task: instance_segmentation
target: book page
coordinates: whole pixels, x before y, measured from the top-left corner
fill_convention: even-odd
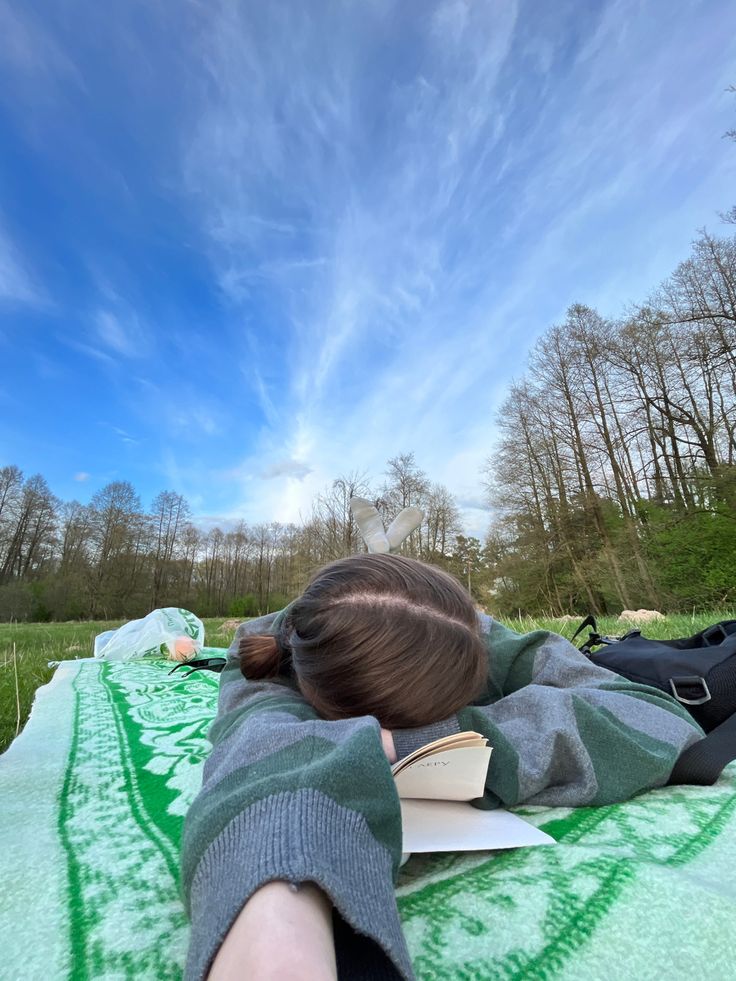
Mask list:
[[[447,736],[426,744],[400,760],[392,766],[392,772],[394,776],[407,766],[417,760],[426,756],[452,748],[463,746],[487,746],[487,739],[479,734],[471,731],[464,731]]]
[[[491,750],[490,746],[475,746],[455,747],[442,752],[436,752],[412,761],[397,773],[394,778],[400,798],[419,798],[437,800],[469,801],[483,796]]]
[[[411,853],[498,849],[556,843],[554,839],[517,816],[503,809],[487,811],[474,808],[469,804],[450,801],[424,800],[401,800],[402,826],[402,851]]]

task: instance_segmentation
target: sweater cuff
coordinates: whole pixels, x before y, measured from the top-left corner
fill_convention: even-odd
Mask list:
[[[406,729],[392,730],[392,734],[397,757],[397,762],[423,746],[443,737],[462,731],[457,715],[453,715],[447,719],[423,727]]]
[[[335,932],[337,960],[347,963],[355,958],[349,947],[358,944],[370,978],[413,979],[414,975],[396,904],[391,851],[376,840],[362,814],[344,807],[318,790],[307,789],[291,792],[281,792],[257,802],[238,814],[206,849],[196,869],[189,894],[192,930],[184,981],[202,981],[207,975],[214,959],[232,925],[253,892],[270,881],[313,882],[326,893],[348,929]]]

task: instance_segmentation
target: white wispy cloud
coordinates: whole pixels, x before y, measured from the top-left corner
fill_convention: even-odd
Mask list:
[[[259,475],[263,479],[269,480],[280,477],[291,477],[301,481],[312,472],[312,468],[306,465],[303,461],[288,459],[275,462],[263,470]]]
[[[190,394],[184,393],[182,400],[169,401],[166,406],[170,424],[182,431],[193,432],[198,435],[202,434],[210,436],[222,431],[222,425],[219,420],[217,410],[205,404],[198,397],[193,390]]]
[[[67,347],[99,362],[107,368],[115,368],[117,363],[114,357],[110,354],[98,348],[93,345],[78,341],[64,334],[57,334],[56,337],[58,341]]]
[[[124,327],[116,316],[108,311],[101,310],[96,313],[94,320],[96,332],[99,340],[108,347],[120,354],[129,356],[136,353],[135,343],[129,331]]]
[[[36,98],[43,92],[50,98],[53,84],[59,77],[83,87],[81,76],[69,55],[46,28],[43,20],[35,15],[28,5],[13,4],[10,0],[0,0],[0,36],[4,39],[0,49],[0,70],[5,70],[12,76],[15,87],[12,92],[5,91],[0,98],[17,100],[28,94],[27,83],[43,82],[42,89],[34,85],[33,93]]]
[[[93,317],[93,323],[94,331],[97,341],[104,345],[107,349],[124,358],[142,358],[148,356],[151,350],[151,339],[149,333],[134,310],[128,309],[117,313],[105,308],[96,310]]]
[[[133,436],[123,428],[116,426],[110,426],[110,428],[119,438],[123,443],[131,445],[137,445],[140,441],[139,439]]]
[[[0,302],[32,304],[36,305],[45,302],[44,293],[34,281],[26,262],[10,238],[0,226]]]
[[[291,6],[256,8],[234,2],[217,3],[195,43],[202,60],[192,128],[184,133],[183,189],[198,210],[220,286],[236,306],[258,304],[266,295],[280,322],[243,330],[247,380],[263,417],[239,466],[232,473],[234,511],[292,520],[307,510],[313,494],[337,474],[359,466],[379,477],[387,457],[413,448],[422,467],[458,493],[478,531],[481,471],[494,437],[494,414],[511,376],[522,372],[524,355],[534,338],[575,299],[594,301],[639,280],[619,215],[683,167],[704,163],[692,132],[713,123],[713,71],[706,80],[708,27],[701,4],[667,26],[636,0],[618,0],[584,22],[551,8],[533,18],[528,5],[450,1],[428,6],[425,19],[402,23],[401,64],[384,41],[398,29],[395,4],[381,3],[344,8],[326,23],[319,8]],[[648,250],[647,275],[665,274],[677,251],[673,241],[668,250]],[[664,228],[680,222],[685,243],[691,232],[680,201],[657,216]],[[279,486],[259,487],[252,474],[279,473]],[[280,360],[277,381],[270,367],[276,342]],[[298,461],[299,473],[279,469],[285,459]],[[703,33],[701,48],[690,44],[694,25]],[[570,43],[578,28],[588,39]]]

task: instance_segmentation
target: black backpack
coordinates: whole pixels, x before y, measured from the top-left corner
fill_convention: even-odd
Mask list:
[[[708,734],[704,739],[685,750],[677,762],[669,783],[713,784],[726,764],[736,757],[736,620],[721,621],[690,637],[667,640],[652,640],[642,636],[641,631],[633,629],[621,637],[607,637],[598,633],[595,618],[588,616],[573,635],[573,640],[587,627],[591,628],[588,638],[580,650],[594,662],[635,682],[656,687],[677,699]]]

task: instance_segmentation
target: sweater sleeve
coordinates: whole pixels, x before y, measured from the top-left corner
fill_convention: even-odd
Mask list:
[[[339,977],[389,979],[414,978],[396,906],[394,884],[401,853],[401,820],[398,799],[376,720],[370,716],[332,722],[321,719],[287,677],[272,681],[245,681],[234,656],[240,637],[247,633],[269,632],[278,625],[278,615],[244,624],[237,633],[221,677],[217,716],[208,736],[214,747],[205,764],[202,788],[185,818],[181,857],[182,891],[192,927],[185,979],[205,979],[217,951],[245,903],[260,886],[275,880],[314,882],[328,895],[335,909],[335,937]]]
[[[493,749],[487,777],[485,797],[473,803],[481,807],[508,806],[523,803],[557,806],[601,805],[625,800],[644,790],[664,785],[682,751],[703,737],[703,732],[677,701],[654,687],[633,683],[589,661],[564,637],[542,630],[520,635],[485,617],[484,625],[489,653],[488,685],[480,702],[431,727],[393,733],[399,759],[431,739],[456,731],[473,730],[487,737]]]

